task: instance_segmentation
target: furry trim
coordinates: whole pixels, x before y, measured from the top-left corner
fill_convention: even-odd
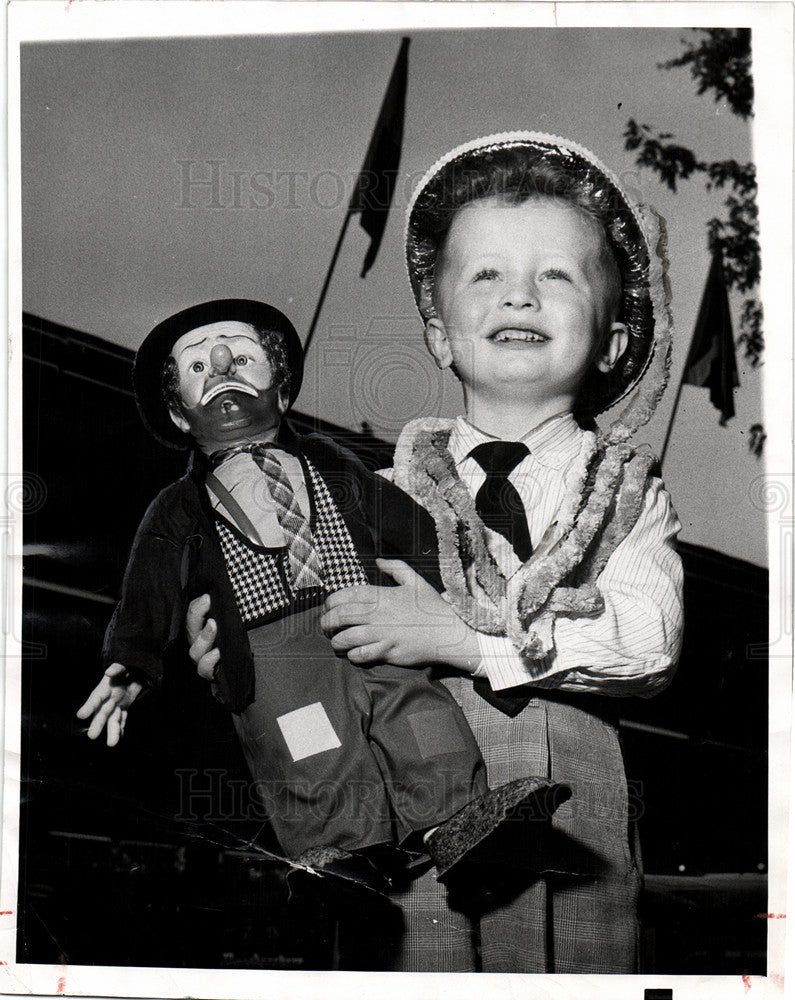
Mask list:
[[[405,426],[395,450],[394,482],[416,499],[434,518],[439,542],[440,569],[447,597],[461,618],[478,631],[508,636],[523,653],[535,659],[547,652],[543,641],[531,625],[543,612],[562,613],[572,616],[591,616],[604,610],[604,601],[594,583],[613,551],[634,526],[642,508],[648,474],[654,456],[646,452],[635,453],[627,444],[606,444],[585,430],[581,450],[570,477],[559,520],[561,538],[549,552],[535,554],[508,580],[488,549],[486,529],[476,510],[474,499],[461,481],[447,447],[453,421],[421,418]],[[472,569],[482,593],[472,593],[466,569]]]

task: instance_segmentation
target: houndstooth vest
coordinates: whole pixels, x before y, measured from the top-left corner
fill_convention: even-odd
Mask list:
[[[251,628],[284,615],[297,600],[290,587],[285,569],[286,549],[262,549],[254,545],[239,532],[231,528],[219,515],[215,522],[228,573],[240,614],[245,626]],[[347,528],[326,484],[311,462],[307,461],[314,512],[312,534],[324,568],[324,587],[314,595],[318,600],[327,594],[348,587],[368,582]]]

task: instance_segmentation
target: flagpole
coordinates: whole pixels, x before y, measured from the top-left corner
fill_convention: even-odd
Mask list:
[[[732,393],[734,387],[738,386],[729,304],[720,246],[716,246],[711,249],[712,258],[694,328],[692,333],[660,456],[661,468],[665,459],[684,383],[710,388],[710,400],[721,412],[721,425],[734,413]],[[731,361],[731,386],[726,394],[726,380],[728,356],[725,341],[728,335],[730,347],[728,351]],[[714,383],[715,371],[722,380],[717,387]],[[709,363],[709,369],[703,369]]]
[[[383,207],[384,221],[374,227],[364,222],[368,204],[362,201],[372,172],[383,173],[387,165],[383,163],[385,139],[387,146],[386,154],[389,158],[389,139],[397,133],[397,155],[393,169],[397,171],[402,139],[409,37],[404,35],[387,87],[361,169],[349,201],[347,210],[312,319],[304,346],[305,355],[313,339],[321,312],[351,217],[358,212],[362,213],[362,225],[371,237],[370,247],[363,266],[362,278],[372,264],[377,253],[392,198],[392,186],[387,187],[386,203]]]
[[[306,354],[312,341],[331,280],[334,269],[342,247],[347,228],[353,213],[351,205],[349,204],[327,272],[304,346],[304,354]]]
[[[687,362],[687,357],[689,357],[689,349],[680,378],[673,406],[669,420],[663,445],[659,458],[660,469],[662,469],[671,436],[673,424],[677,411],[688,367]],[[691,336],[691,346],[693,338]]]
[[[410,37],[404,36],[393,68],[364,160],[351,196],[334,251],[325,278],[304,345],[304,354],[308,351],[315,333],[331,280],[351,217],[357,212],[362,212],[362,225],[371,237],[370,247],[363,266],[362,278],[373,262],[380,243],[385,221],[373,228],[365,222],[366,207],[362,200],[363,194],[367,189],[364,182],[369,182],[369,174],[373,171],[381,172],[385,171],[384,156],[384,140],[389,144],[390,132],[397,132],[397,160],[394,166],[395,171],[399,160],[402,136],[405,101],[407,62]],[[390,185],[383,214],[388,213],[392,198],[392,189]]]

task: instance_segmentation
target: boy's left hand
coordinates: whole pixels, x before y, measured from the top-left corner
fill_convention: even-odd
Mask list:
[[[352,663],[360,665],[382,662],[409,667],[441,662],[468,673],[474,672],[480,660],[477,633],[462,621],[431,585],[402,561],[378,559],[377,566],[397,583],[396,587],[358,586],[333,593],[326,599],[320,623],[336,651],[345,652]]]

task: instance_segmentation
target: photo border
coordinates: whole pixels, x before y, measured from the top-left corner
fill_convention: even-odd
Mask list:
[[[646,989],[673,989],[674,1000],[783,996],[784,986],[786,929],[786,919],[768,920],[768,975],[764,977],[710,976],[562,976],[490,975],[486,984],[479,976],[427,974],[348,973],[290,972],[27,965],[15,963],[19,833],[21,688],[19,678],[22,575],[20,517],[10,488],[14,470],[24,469],[21,447],[21,275],[20,46],[24,42],[157,37],[361,32],[494,27],[631,27],[750,26],[753,31],[753,68],[756,92],[753,128],[754,156],[758,171],[762,259],[761,295],[770,336],[765,367],[766,485],[781,492],[787,503],[767,507],[770,568],[770,774],[777,777],[770,785],[769,915],[787,914],[788,847],[792,846],[788,818],[791,743],[792,636],[791,596],[793,513],[792,428],[792,6],[788,3],[457,3],[382,3],[370,0],[232,0],[228,2],[179,0],[153,5],[145,0],[118,0],[112,3],[15,0],[8,8],[8,310],[11,358],[8,373],[9,436],[4,466],[9,486],[5,495],[3,566],[7,609],[4,624],[5,703],[2,868],[0,883],[0,985],[3,992],[86,996],[238,998],[256,1000],[278,993],[280,1000],[329,995],[330,988],[350,995],[376,988],[385,1000],[411,993],[419,997],[436,996],[443,987],[463,998],[478,997],[486,987],[490,996],[579,997],[639,1000]],[[737,811],[744,807],[738,788]]]

